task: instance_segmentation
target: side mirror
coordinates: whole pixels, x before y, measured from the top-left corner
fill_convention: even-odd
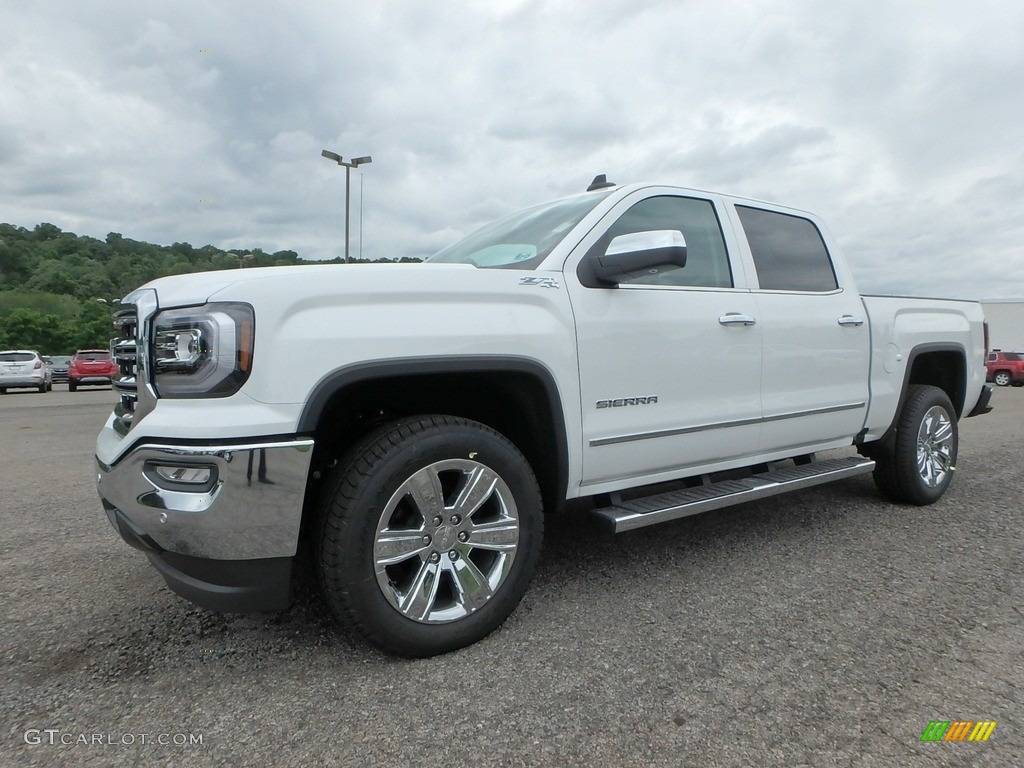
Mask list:
[[[591,264],[592,275],[600,284],[617,285],[623,276],[629,273],[640,272],[666,266],[685,267],[687,259],[686,241],[680,230],[654,230],[626,234],[614,237],[602,253],[592,254],[587,259]]]

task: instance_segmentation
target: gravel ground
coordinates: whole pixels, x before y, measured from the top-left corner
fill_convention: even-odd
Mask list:
[[[406,661],[383,656],[332,625],[313,594],[284,614],[246,616],[209,614],[172,595],[144,557],[121,542],[106,521],[94,489],[92,441],[115,400],[109,389],[69,392],[60,384],[52,394],[12,393],[0,398],[0,563],[5,621],[0,629],[0,703],[7,728],[0,764],[14,766],[206,765],[502,766],[1018,766],[1024,764],[1024,701],[1021,436],[1024,432],[1024,389],[999,389],[990,415],[961,422],[961,460],[954,485],[941,502],[929,508],[895,506],[882,501],[865,477],[621,535],[604,534],[579,508],[549,522],[541,563],[525,601],[501,630],[470,648],[432,660]],[[991,740],[983,743],[920,743],[929,720],[997,720]]]

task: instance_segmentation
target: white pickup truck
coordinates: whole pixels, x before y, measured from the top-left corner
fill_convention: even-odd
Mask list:
[[[558,512],[567,499],[591,497],[595,515],[616,532],[872,471],[879,490],[892,501],[928,504],[940,499],[955,473],[958,419],[990,411],[985,366],[987,332],[978,303],[861,296],[836,243],[816,215],[782,206],[678,187],[643,184],[614,187],[599,177],[588,191],[506,216],[419,264],[302,266],[185,275],[159,279],[126,296],[113,343],[121,400],[97,439],[98,489],[109,519],[127,542],[144,551],[175,592],[211,610],[281,610],[289,604],[294,565],[307,552],[332,611],[393,654],[427,657],[482,639],[509,616],[525,592],[540,551],[544,515]]]

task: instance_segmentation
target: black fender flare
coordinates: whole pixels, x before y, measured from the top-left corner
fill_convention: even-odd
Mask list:
[[[900,394],[892,421],[880,439],[876,443],[882,444],[889,440],[894,432],[907,397],[911,383],[911,375],[917,358],[924,354],[940,352],[955,353],[963,359],[963,372],[960,380],[956,383],[958,390],[950,395],[950,399],[959,418],[963,413],[966,406],[965,402],[967,385],[967,352],[963,345],[950,342],[933,342],[918,345],[912,348],[908,354]]]
[[[471,373],[494,373],[505,372],[525,374],[535,378],[542,385],[550,412],[548,415],[552,422],[557,460],[555,475],[560,501],[564,501],[568,488],[568,470],[569,462],[568,441],[562,399],[553,374],[544,364],[532,358],[513,356],[431,356],[393,359],[358,363],[331,370],[314,385],[299,417],[297,430],[298,434],[311,434],[315,432],[326,407],[335,393],[351,385],[379,379],[408,376]]]

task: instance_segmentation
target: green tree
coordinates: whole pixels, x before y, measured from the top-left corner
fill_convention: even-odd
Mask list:
[[[68,295],[16,289],[12,290],[0,291],[0,320],[13,310],[18,308],[34,310],[42,314],[56,314],[62,321],[70,321],[77,317],[81,308],[81,302]]]
[[[41,313],[31,309],[18,308],[11,311],[0,322],[0,347],[11,349],[34,349],[43,354],[70,354],[74,345],[72,328],[56,315]]]
[[[98,301],[87,301],[82,304],[73,335],[74,345],[78,348],[108,348],[111,339],[115,334],[113,326],[113,315],[116,310],[117,306]]]

